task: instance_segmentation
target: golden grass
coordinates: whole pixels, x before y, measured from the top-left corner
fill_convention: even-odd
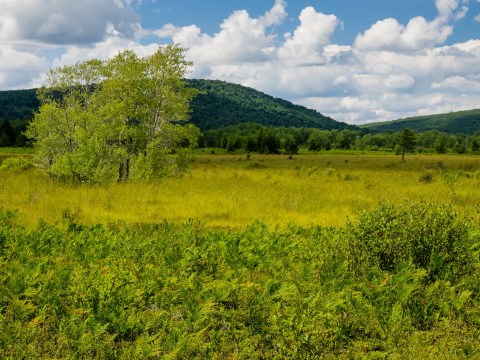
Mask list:
[[[211,226],[243,227],[257,220],[273,226],[285,224],[334,226],[343,225],[347,220],[355,218],[359,211],[370,208],[382,200],[397,203],[407,200],[435,202],[455,201],[459,209],[469,214],[477,214],[480,201],[480,158],[472,156],[409,156],[404,163],[395,155],[303,155],[289,161],[287,156],[269,156],[253,155],[249,161],[242,155],[199,155],[191,165],[190,173],[181,178],[169,178],[147,183],[127,183],[103,185],[69,184],[54,182],[35,170],[24,171],[0,170],[0,202],[5,208],[19,211],[19,221],[29,226],[35,226],[41,218],[50,223],[62,223],[62,215],[67,211],[76,215],[82,223],[91,224],[112,221],[139,222],[149,222],[201,220]],[[419,181],[420,175],[427,169],[432,172],[434,181],[430,184]]]

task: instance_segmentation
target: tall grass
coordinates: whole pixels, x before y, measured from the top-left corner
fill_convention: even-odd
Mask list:
[[[202,155],[195,158],[188,174],[181,178],[167,178],[148,183],[136,182],[108,184],[72,184],[53,181],[37,171],[8,168],[0,170],[0,203],[8,209],[19,211],[19,220],[33,228],[41,218],[50,223],[63,223],[66,212],[73,214],[86,224],[105,223],[119,220],[131,223],[159,223],[165,220],[180,223],[193,219],[202,221],[211,226],[243,227],[257,220],[273,226],[285,224],[335,226],[344,225],[348,218],[354,218],[359,211],[369,209],[382,200],[397,204],[405,200],[427,200],[442,203],[452,201],[467,213],[474,214],[480,201],[479,187],[480,183],[480,159],[476,157],[454,157],[412,156],[403,163],[396,156],[342,155],[324,155],[296,156],[292,161],[286,156],[267,156],[253,155],[250,160],[241,155]]]

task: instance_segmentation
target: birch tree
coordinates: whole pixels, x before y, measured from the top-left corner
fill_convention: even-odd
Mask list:
[[[190,112],[189,102],[197,94],[196,90],[185,86],[184,79],[192,64],[185,59],[185,49],[175,45],[168,45],[158,49],[153,55],[143,58],[138,57],[133,51],[124,51],[108,61],[90,60],[70,66],[65,66],[50,70],[43,87],[37,92],[42,105],[27,130],[27,135],[33,139],[38,164],[53,176],[88,181],[127,180],[131,178],[149,178],[166,175],[178,171],[178,155],[180,146],[195,146],[199,131],[192,125],[185,124]]]

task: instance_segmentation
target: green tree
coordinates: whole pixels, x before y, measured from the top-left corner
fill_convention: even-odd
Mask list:
[[[414,133],[411,129],[407,128],[400,133],[399,144],[401,146],[402,152],[402,161],[404,161],[406,151],[407,152],[412,151],[415,147],[415,135]]]
[[[343,149],[349,149],[354,145],[357,135],[357,133],[351,130],[343,130],[338,133],[337,138],[337,147]]]
[[[330,150],[332,143],[332,132],[327,130],[314,129],[310,134],[307,140],[308,151],[317,151],[323,149]]]
[[[0,126],[0,146],[4,147],[7,146],[11,146],[15,144],[16,136],[15,131],[12,126],[10,121],[8,119],[3,121],[3,122]]]
[[[183,78],[192,64],[185,59],[185,49],[174,44],[159,48],[152,56],[140,58],[132,51],[125,51],[106,61],[90,60],[71,66],[61,67],[51,70],[43,87],[37,92],[42,105],[27,130],[27,135],[33,139],[38,164],[52,175],[84,181],[126,180],[131,177],[146,178],[162,176],[175,170],[176,158],[171,155],[180,144],[195,145],[199,132],[195,127],[181,124],[189,116],[189,102],[198,92],[194,89],[185,87]]]
[[[434,147],[437,153],[444,154],[447,152],[448,148],[448,139],[447,135],[442,133],[438,136],[436,141],[434,145]]]
[[[294,136],[289,134],[285,140],[284,147],[285,151],[291,156],[288,158],[292,159],[294,154],[298,154],[299,148],[298,144]]]

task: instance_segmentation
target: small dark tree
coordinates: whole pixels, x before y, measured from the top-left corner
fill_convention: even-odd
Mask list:
[[[299,149],[296,139],[291,135],[286,138],[284,146],[286,152],[289,153],[290,157],[288,158],[292,159],[294,154],[297,154]]]
[[[446,135],[444,134],[440,134],[437,139],[434,146],[436,151],[440,154],[444,154],[447,152],[448,146],[448,140]]]
[[[407,128],[401,132],[399,140],[399,145],[401,146],[402,152],[402,161],[404,161],[406,151],[407,152],[412,151],[415,147],[415,135],[414,133],[411,129]]]
[[[16,136],[15,131],[12,126],[10,121],[8,120],[4,120],[2,124],[0,126],[0,146],[11,146],[15,144]]]

